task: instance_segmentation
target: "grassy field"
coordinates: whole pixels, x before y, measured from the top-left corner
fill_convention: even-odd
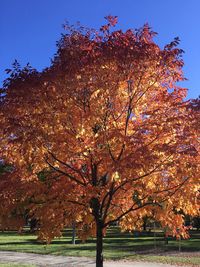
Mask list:
[[[144,232],[131,234],[129,233],[120,233],[118,227],[113,227],[108,230],[106,237],[104,239],[104,254],[105,258],[115,260],[124,258],[134,260],[141,260],[184,264],[182,263],[191,264],[195,266],[200,266],[200,233],[195,231],[191,231],[191,238],[188,240],[181,240],[180,244],[175,239],[170,239],[168,245],[164,244],[163,234],[160,232],[156,232],[156,244],[154,241],[153,233]],[[95,257],[95,239],[90,239],[83,243],[79,240],[76,241],[76,245],[71,245],[71,230],[66,230],[63,234],[63,238],[56,239],[49,245],[44,245],[37,242],[36,236],[26,232],[20,235],[15,232],[6,232],[0,233],[0,250],[9,250],[23,252],[27,252],[43,254],[65,255],[72,256],[82,256]],[[181,253],[179,253],[179,245],[181,245]]]

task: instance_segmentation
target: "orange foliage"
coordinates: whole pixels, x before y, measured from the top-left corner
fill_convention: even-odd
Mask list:
[[[27,67],[21,70],[16,68],[11,73],[11,77],[5,82],[4,91],[0,105],[0,133],[1,157],[15,166],[13,174],[0,181],[0,198],[5,200],[0,205],[0,214],[4,215],[20,206],[29,210],[40,222],[39,236],[49,242],[54,237],[59,235],[64,226],[76,221],[80,234],[84,238],[91,234],[95,234],[96,228],[100,227],[105,230],[111,222],[119,221],[122,227],[129,230],[140,227],[142,216],[154,216],[175,235],[185,235],[182,214],[197,215],[199,208],[199,152],[197,118],[199,111],[191,107],[189,101],[185,103],[186,89],[178,86],[177,82],[184,80],[182,70],[183,62],[181,58],[182,50],[177,48],[177,39],[162,49],[152,41],[155,33],[147,25],[136,31],[110,31],[110,27],[116,24],[117,18],[108,16],[108,25],[103,26],[99,32],[82,28],[77,29],[67,26],[68,33],[63,36],[58,44],[58,51],[50,67],[41,72]],[[38,174],[45,170],[49,171],[41,178]]]

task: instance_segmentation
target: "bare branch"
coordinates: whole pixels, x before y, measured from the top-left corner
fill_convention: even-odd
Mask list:
[[[80,170],[73,167],[69,164],[65,162],[64,162],[56,157],[52,152],[48,151],[49,153],[52,157],[54,159],[66,167],[77,173],[79,175],[80,175],[84,183],[86,183],[85,179],[83,175]]]
[[[85,186],[86,184],[80,181],[70,174],[65,172],[58,168],[54,166],[46,159],[46,162],[50,167],[51,168],[56,171],[64,175],[65,176],[66,176],[71,179],[71,180],[76,182],[76,183],[80,185]]]
[[[126,215],[131,212],[144,208],[146,206],[153,205],[157,205],[157,203],[149,202],[147,202],[142,205],[135,208],[133,207],[137,204],[135,203],[127,210],[121,214],[115,219],[109,221],[104,224],[104,227],[106,227],[110,224],[118,221]]]

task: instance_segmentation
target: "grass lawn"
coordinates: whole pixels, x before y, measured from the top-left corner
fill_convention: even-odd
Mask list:
[[[132,260],[139,260],[163,262],[168,263],[192,264],[195,266],[200,266],[200,232],[194,231],[191,232],[191,238],[188,240],[181,240],[181,253],[178,252],[179,246],[178,242],[170,238],[168,246],[164,244],[163,235],[160,231],[156,235],[156,248],[155,246],[153,233],[144,232],[131,234],[129,233],[121,233],[117,227],[111,227],[108,231],[106,236],[104,239],[104,254],[105,258],[115,260],[125,258]],[[62,238],[56,239],[49,245],[44,245],[37,242],[37,237],[27,232],[19,235],[15,232],[0,232],[0,250],[9,250],[21,252],[27,252],[43,254],[65,255],[72,256],[80,256],[95,257],[95,239],[90,239],[83,243],[78,239],[76,245],[71,245],[71,229],[64,231]]]

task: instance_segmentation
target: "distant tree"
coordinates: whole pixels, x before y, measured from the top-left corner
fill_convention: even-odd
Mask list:
[[[96,267],[103,267],[103,235],[110,224],[119,221],[121,228],[131,230],[142,226],[142,217],[147,216],[154,217],[174,235],[186,236],[183,217],[178,211],[182,209],[185,214],[197,214],[199,207],[199,167],[197,114],[184,99],[187,91],[176,84],[184,79],[182,71],[183,61],[181,57],[182,50],[177,48],[178,42],[177,38],[162,49],[153,42],[154,33],[147,24],[139,30],[109,31],[116,23],[118,18],[107,16],[108,23],[98,31],[82,28],[74,28],[66,25],[67,32],[58,43],[58,50],[51,66],[40,73],[28,66],[21,70],[16,66],[10,73],[10,78],[5,81],[0,106],[0,134],[1,156],[15,166],[14,172],[0,180],[0,203],[1,225],[8,222],[4,215],[20,207],[26,207],[40,222],[39,237],[49,242],[53,238],[60,235],[63,228],[75,221],[79,236],[83,239],[93,234],[97,237]],[[38,173],[46,168],[51,171],[44,177],[38,177]]]
[[[195,229],[196,227],[199,232],[200,228],[200,217],[194,217],[192,221],[192,224]]]

